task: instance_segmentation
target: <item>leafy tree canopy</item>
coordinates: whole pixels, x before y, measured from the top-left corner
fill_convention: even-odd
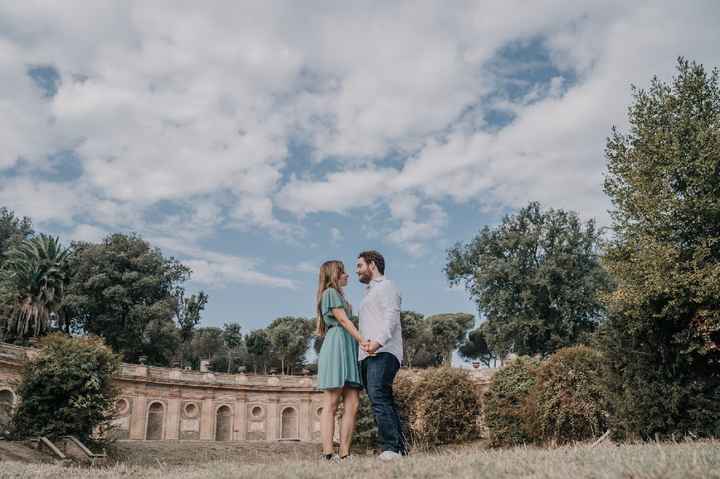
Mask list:
[[[617,282],[617,289],[605,297],[609,316],[599,339],[606,354],[613,423],[611,427],[617,435],[649,438],[688,433],[717,436],[720,432],[720,243],[720,89],[718,69],[708,73],[703,66],[681,59],[677,62],[678,75],[668,84],[654,77],[648,90],[633,88],[633,102],[628,110],[629,128],[626,133],[614,128],[605,148],[609,166],[604,188],[612,200],[615,235],[608,248],[606,263]]]
[[[6,255],[6,259],[0,271],[0,292],[5,313],[0,316],[0,338],[7,340],[40,336],[47,332],[52,318],[61,321],[62,313],[61,309],[72,273],[71,251],[63,247],[57,238],[43,234],[14,244]]]
[[[153,247],[136,234],[112,234],[98,244],[74,243],[77,273],[73,279],[67,300],[68,306],[73,312],[78,327],[87,333],[101,335],[114,350],[121,353],[127,362],[136,362],[146,349],[146,330],[149,324],[155,322],[156,326],[155,332],[161,331],[168,320],[172,320],[176,314],[178,303],[183,293],[182,284],[189,278],[190,270],[175,259],[164,257],[159,249]],[[153,357],[168,357],[169,352],[161,352]]]
[[[491,349],[501,355],[511,352],[518,354],[548,354],[562,347],[585,341],[605,312],[597,294],[609,288],[609,277],[599,262],[600,233],[592,220],[583,223],[575,213],[552,209],[543,211],[538,203],[532,202],[515,214],[504,217],[500,225],[492,228],[486,225],[468,244],[458,244],[449,250],[445,271],[452,285],[463,283],[487,319],[485,334]]]
[[[43,436],[57,438],[66,435],[75,435],[83,441],[91,439],[96,429],[102,430],[108,427],[113,415],[114,404],[117,392],[111,383],[112,376],[120,368],[120,358],[104,345],[103,341],[96,337],[80,337],[72,338],[60,333],[54,333],[41,339],[42,349],[38,357],[28,362],[22,374],[22,381],[18,390],[20,403],[13,419],[14,434],[20,438]]]

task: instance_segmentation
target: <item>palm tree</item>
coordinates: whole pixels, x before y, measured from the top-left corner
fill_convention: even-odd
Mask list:
[[[48,330],[50,318],[55,317],[60,313],[66,287],[71,277],[71,250],[61,246],[57,237],[40,234],[40,235],[24,241],[9,250],[0,275],[8,312],[7,316],[2,319],[3,335],[23,338],[40,336]]]

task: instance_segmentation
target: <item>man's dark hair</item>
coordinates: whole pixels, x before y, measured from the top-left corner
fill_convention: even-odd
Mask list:
[[[378,270],[381,275],[384,275],[385,267],[385,261],[383,256],[379,252],[372,250],[364,251],[359,254],[357,258],[363,258],[367,264],[375,263]]]

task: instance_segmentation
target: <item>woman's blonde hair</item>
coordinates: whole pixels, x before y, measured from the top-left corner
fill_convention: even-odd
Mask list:
[[[321,305],[323,292],[329,288],[333,288],[344,298],[344,294],[338,283],[341,274],[345,272],[344,264],[340,261],[336,260],[330,260],[321,265],[319,273],[319,284],[316,297],[316,310],[317,314],[316,327],[316,335],[321,337],[325,335],[326,329],[322,314]]]

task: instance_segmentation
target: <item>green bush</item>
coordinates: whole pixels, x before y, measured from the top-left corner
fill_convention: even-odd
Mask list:
[[[607,415],[604,408],[605,397],[599,372],[602,366],[602,354],[586,346],[563,348],[542,362],[538,371],[537,381],[527,400],[527,420],[531,426],[530,435],[544,442],[550,441],[556,444],[585,440],[601,435],[607,428]]]
[[[396,377],[393,385],[394,397],[404,428],[404,432],[410,447],[422,449],[443,444],[458,443],[479,437],[477,422],[481,412],[481,400],[477,392],[475,384],[466,371],[454,368],[441,367],[415,371],[401,370]],[[370,402],[367,395],[362,393],[353,443],[357,448],[373,448],[376,444],[377,430]]]
[[[92,440],[94,431],[106,428],[111,420],[116,396],[116,391],[111,382],[112,376],[120,367],[120,359],[97,337],[82,337],[72,338],[56,332],[40,340],[42,349],[36,358],[28,362],[23,371],[19,390],[20,403],[13,418],[13,433],[16,438],[43,436],[54,438],[72,434],[84,441]]]
[[[492,384],[484,396],[484,420],[489,432],[489,442],[492,447],[510,446],[535,442],[536,438],[532,436],[532,425],[530,420],[527,399],[536,383],[540,364],[538,360],[525,356],[521,356],[508,364],[494,375]]]
[[[448,367],[440,367],[424,370],[416,379],[400,378],[397,384],[397,401],[407,420],[409,440],[412,446],[421,449],[442,444],[459,443],[475,439],[479,436],[477,421],[481,411],[481,400],[474,383],[465,370]]]

